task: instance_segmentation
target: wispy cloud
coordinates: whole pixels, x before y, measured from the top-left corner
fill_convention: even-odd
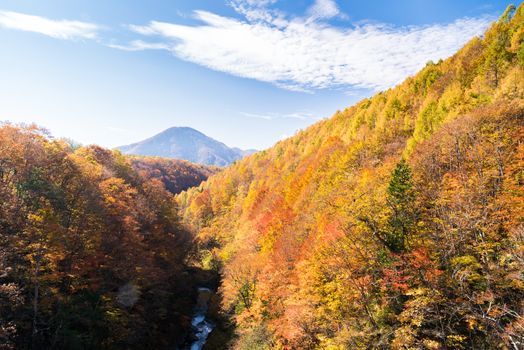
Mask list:
[[[231,0],[230,4],[243,18],[232,18],[205,11],[194,11],[194,17],[203,23],[199,25],[184,25],[155,21],[143,26],[130,26],[132,30],[141,35],[160,38],[163,44],[153,44],[153,48],[165,48],[177,57],[218,71],[270,83],[292,90],[309,90],[349,86],[355,88],[381,90],[391,87],[417,71],[429,60],[437,60],[451,55],[471,38],[482,33],[494,18],[488,16],[458,19],[452,23],[402,27],[378,23],[360,23],[341,27],[328,24],[329,18],[339,15],[339,8],[333,0],[318,0],[300,17],[292,17],[270,7],[276,0]],[[142,42],[121,47],[135,50],[151,48]]]
[[[95,39],[99,30],[102,29],[97,25],[92,23],[70,20],[53,20],[48,18],[16,12],[0,10],[0,27],[38,33],[58,39],[68,40],[75,39]]]
[[[274,25],[278,27],[283,27],[287,24],[286,15],[282,12],[278,10],[267,8],[269,6],[274,4],[279,0],[230,0],[228,3],[236,12],[242,15],[250,22],[263,22]]]
[[[246,117],[251,118],[267,120],[289,119],[306,120],[320,120],[320,118],[316,117],[312,114],[308,112],[300,112],[284,114],[280,113],[253,113],[241,112],[240,114]]]
[[[332,18],[338,15],[340,11],[337,5],[334,0],[316,0],[314,4],[309,8],[308,13],[311,15],[310,20],[323,19],[327,19]]]
[[[141,51],[149,49],[165,50],[169,50],[170,46],[166,44],[162,43],[157,43],[145,42],[141,40],[135,40],[130,42],[130,43],[126,45],[112,44],[106,44],[106,46],[113,48],[122,50],[127,51]]]

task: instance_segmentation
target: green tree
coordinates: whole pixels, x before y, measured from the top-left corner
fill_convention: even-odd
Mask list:
[[[509,31],[511,27],[511,19],[512,19],[517,8],[513,5],[510,5],[501,17],[492,30],[486,33],[486,41],[489,42],[486,53],[485,66],[486,76],[494,87],[498,86],[501,76],[502,71],[513,57],[512,53],[508,51],[511,37]]]
[[[406,161],[403,158],[397,165],[392,174],[390,182],[387,191],[387,202],[391,212],[388,221],[388,227],[385,233],[384,238],[385,243],[390,250],[397,253],[405,251],[407,247],[409,236],[412,231],[416,220],[415,199],[415,193],[413,187],[412,171]]]

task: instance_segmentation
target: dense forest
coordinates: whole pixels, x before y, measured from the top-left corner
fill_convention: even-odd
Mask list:
[[[196,164],[187,161],[170,159],[159,157],[151,157],[129,156],[133,170],[137,173],[139,177],[150,180],[157,179],[161,181],[167,190],[173,194],[177,194],[191,187],[198,186],[201,182],[205,180],[210,176],[218,172],[220,168],[212,166],[208,166]]]
[[[7,124],[0,128],[0,349],[158,349],[184,343],[188,333],[195,296],[195,271],[184,262],[192,241],[191,236],[181,228],[178,222],[174,193],[198,184],[215,170],[181,161],[125,157],[117,151],[111,151],[95,146],[75,148],[66,142],[53,139],[44,131],[35,127],[17,127]]]
[[[222,169],[160,158],[126,156],[97,146],[80,147],[53,137],[37,126],[0,125],[0,349],[174,349],[187,347],[191,340],[191,320],[197,300],[198,287],[218,287],[208,311],[216,326],[206,344],[207,349],[488,349],[524,350],[524,6],[510,6],[482,37],[474,38],[450,59],[431,63],[396,87],[372,96],[274,145]]]
[[[424,69],[398,86],[349,107],[263,152],[256,153],[209,178],[205,183],[176,196],[184,225],[196,235],[197,250],[193,258],[194,265],[221,274],[215,318],[224,320],[208,341],[208,348],[272,349],[524,349],[524,5],[516,9],[513,5],[482,36],[473,39],[453,56],[444,61],[428,62]],[[233,331],[233,341],[226,342]]]

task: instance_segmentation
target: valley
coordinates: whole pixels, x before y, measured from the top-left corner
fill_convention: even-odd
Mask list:
[[[189,127],[174,127],[141,142],[111,149],[93,145],[76,145],[33,125],[1,123],[0,134],[0,349],[181,349],[202,350],[381,349],[492,349],[519,350],[524,348],[524,5],[510,7],[479,37],[475,37],[451,57],[428,64],[395,87],[379,92],[260,151],[233,149]]]

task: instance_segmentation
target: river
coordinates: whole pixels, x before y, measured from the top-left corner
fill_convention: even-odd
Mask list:
[[[215,326],[211,321],[206,318],[206,316],[210,299],[213,294],[211,290],[207,288],[202,287],[198,289],[198,296],[196,305],[194,313],[191,321],[193,338],[195,339],[190,348],[192,350],[201,350],[205,344],[208,337],[211,332]]]

